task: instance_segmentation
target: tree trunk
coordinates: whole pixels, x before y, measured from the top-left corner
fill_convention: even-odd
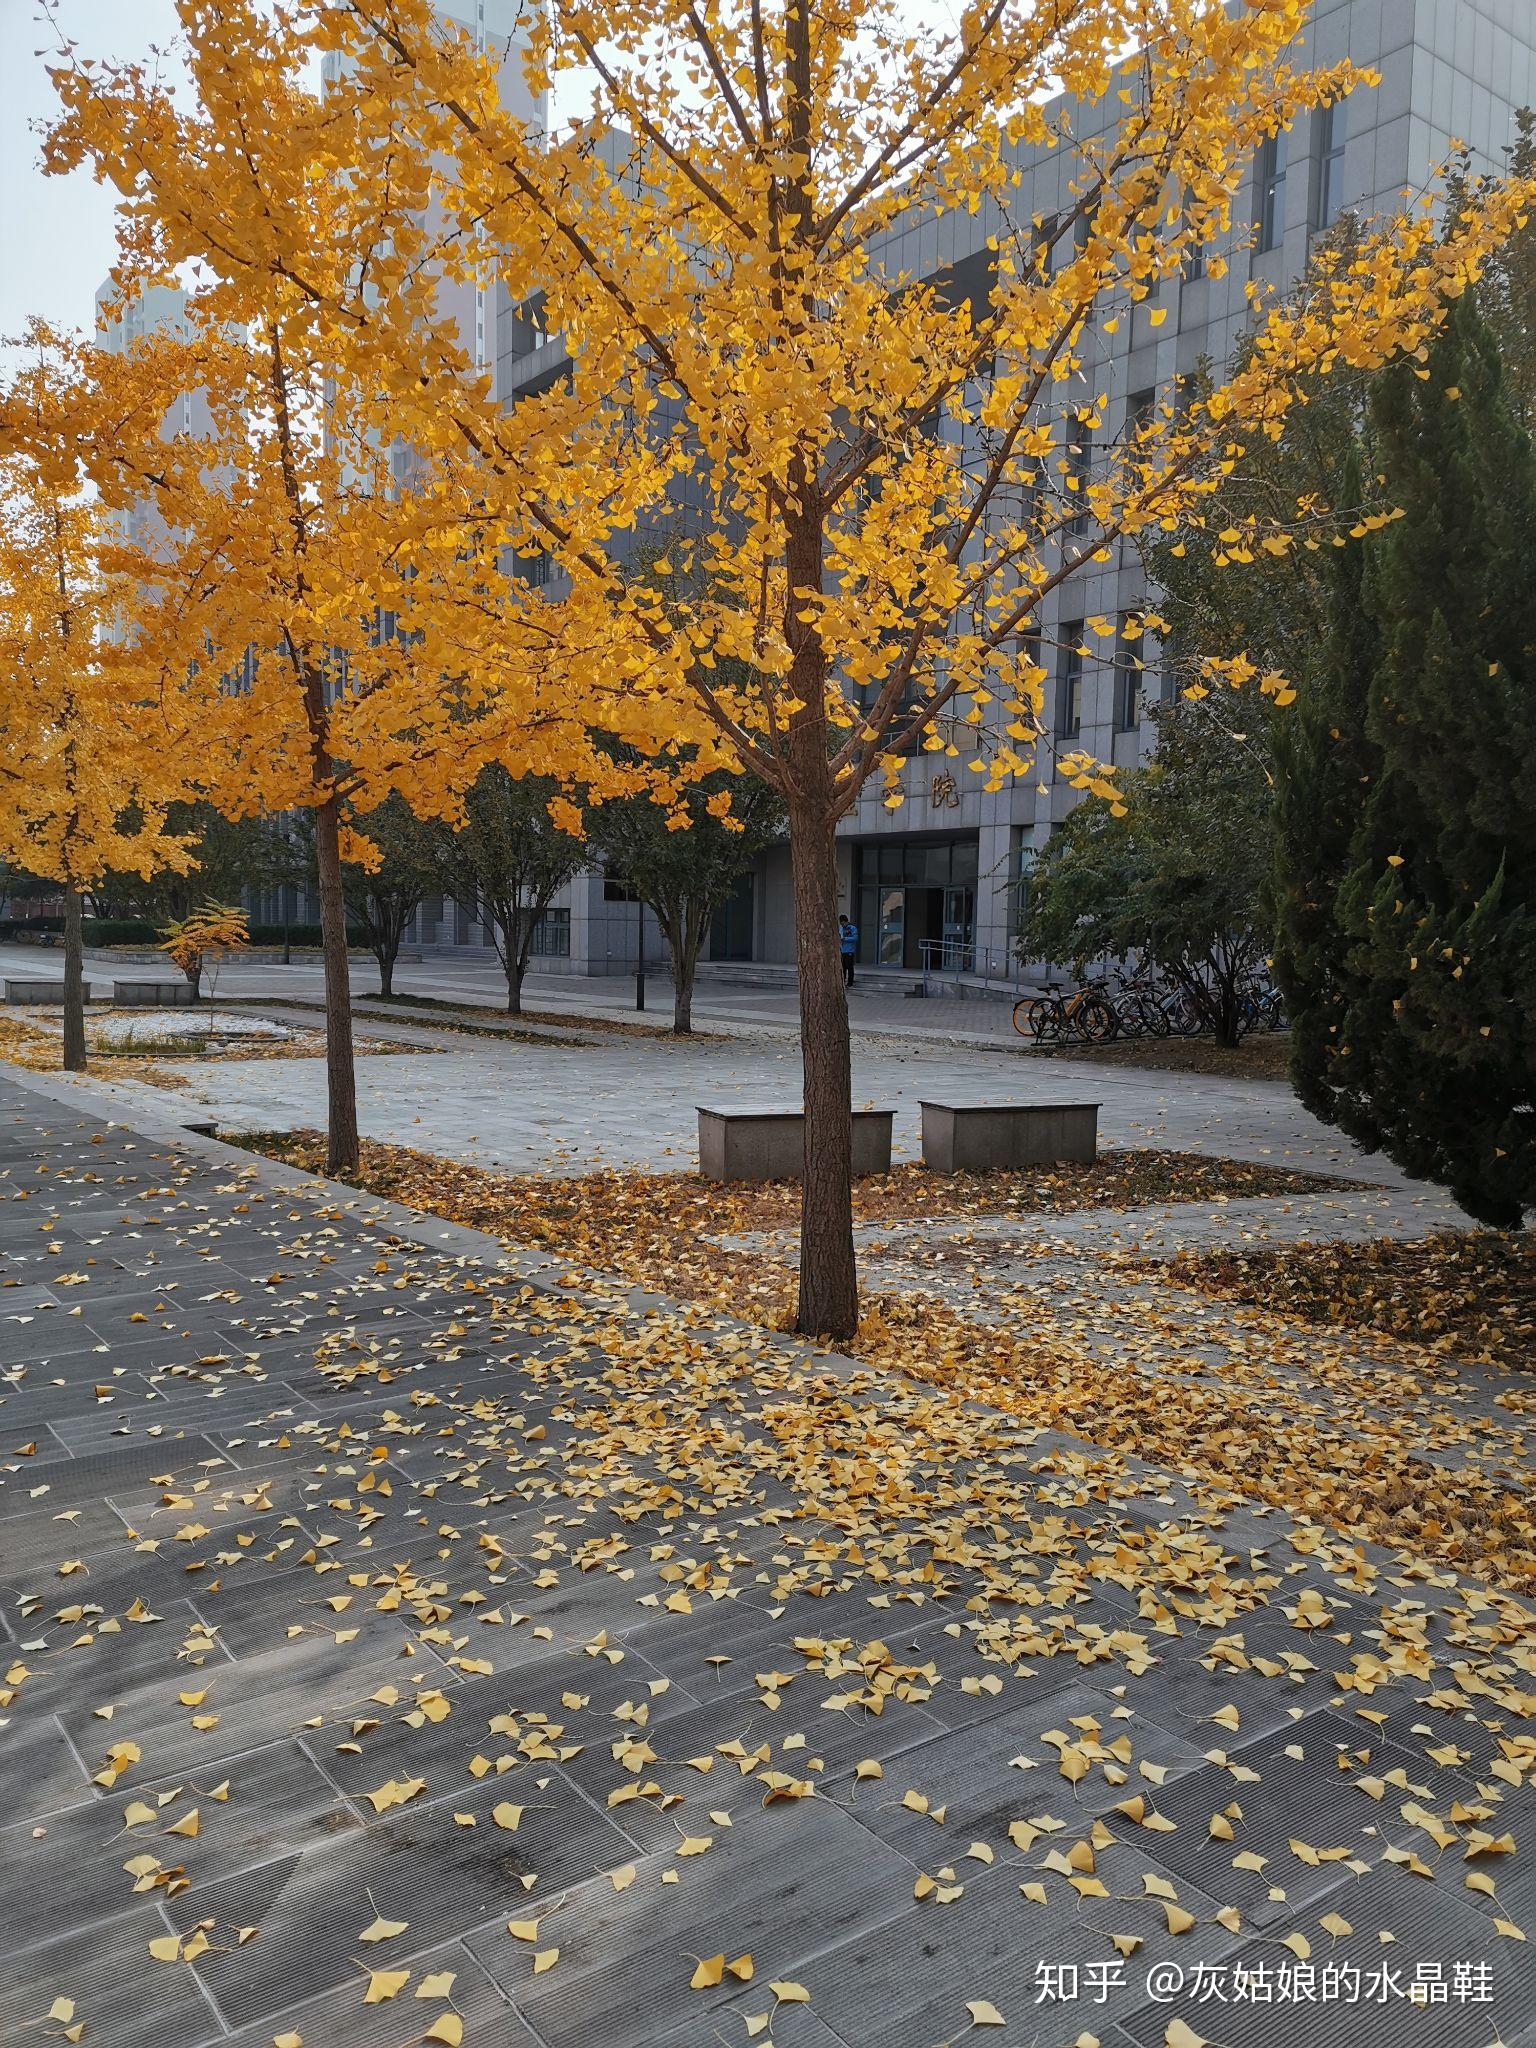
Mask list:
[[[356,1172],[360,1163],[345,907],[339,845],[339,805],[333,795],[315,809],[315,841],[324,973],[327,1049],[327,1173]]]
[[[64,891],[64,985],[62,1065],[67,1072],[87,1071],[87,1053],[85,1036],[82,902],[79,889],[69,888]]]
[[[510,947],[504,963],[507,985],[507,1013],[517,1017],[522,1011],[522,987],[524,975],[524,963]]]
[[[691,1007],[699,945],[695,935],[695,922],[691,910],[686,906],[670,915],[657,909],[655,913],[668,949],[674,985],[674,1012],[672,1030],[675,1035],[691,1035]]]
[[[380,994],[384,997],[393,997],[393,975],[396,957],[394,952],[380,948],[374,950],[380,976]]]
[[[825,813],[790,801],[789,822],[800,1002],[804,1088],[805,1144],[797,1330],[804,1334],[848,1338],[857,1327],[858,1298],[851,1209],[852,1185],[851,1058],[846,994],[841,969],[835,827]]]

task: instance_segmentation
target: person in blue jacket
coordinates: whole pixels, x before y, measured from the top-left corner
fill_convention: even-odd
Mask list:
[[[848,914],[842,914],[839,919],[840,944],[844,980],[846,987],[853,984],[858,938],[858,929]]]

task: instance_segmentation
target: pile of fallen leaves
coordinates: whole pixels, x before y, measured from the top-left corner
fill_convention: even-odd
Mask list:
[[[1034,1047],[1036,1054],[1113,1066],[1206,1074],[1238,1079],[1287,1080],[1289,1071],[1289,1033],[1256,1033],[1244,1038],[1236,1047],[1225,1047],[1209,1036],[1120,1039],[1101,1044],[1069,1043]]]
[[[1515,1371],[1536,1371],[1536,1239],[1485,1230],[1471,1235],[1449,1232],[1418,1240],[1381,1239],[1364,1244],[1320,1243],[1272,1251],[1227,1251],[1180,1255],[1169,1263],[1170,1275],[1209,1294],[1272,1310],[1292,1320],[1366,1328],[1409,1339],[1437,1352]]]
[[[948,1290],[917,1256],[866,1286],[859,1332],[845,1349],[870,1366],[987,1403],[1035,1426],[1064,1430],[1113,1455],[1146,1458],[1345,1531],[1523,1589],[1536,1584],[1536,1534],[1518,1417],[1504,1430],[1462,1412],[1455,1369],[1431,1352],[1394,1345],[1393,1372],[1372,1371],[1354,1343],[1288,1341],[1268,1317],[1224,1319],[1217,1330],[1161,1287],[1073,1288],[1056,1276],[1029,1288],[977,1289],[966,1273]],[[778,1329],[792,1322],[797,1185],[723,1186],[692,1176],[611,1171],[576,1179],[499,1175],[399,1147],[364,1141],[360,1185],[381,1196],[623,1280]],[[1107,1153],[1093,1169],[1058,1166],[1025,1173],[937,1176],[911,1166],[857,1184],[857,1222],[1070,1211],[1164,1198],[1308,1191],[1330,1184],[1308,1176],[1188,1155]],[[323,1172],[324,1140],[304,1132],[249,1141],[292,1165]]]
[[[469,1226],[503,1232],[515,1220],[519,1242],[593,1254],[592,1263],[614,1265],[627,1248],[675,1235],[689,1242],[703,1229],[720,1235],[779,1230],[799,1222],[800,1190],[798,1182],[718,1183],[690,1173],[648,1173],[614,1168],[579,1177],[497,1174],[408,1148],[364,1139],[360,1184],[378,1194],[444,1215]],[[1103,1152],[1094,1164],[1063,1162],[1021,1169],[942,1174],[911,1162],[854,1182],[854,1223],[1130,1208],[1163,1203],[1319,1193],[1358,1185],[1347,1180],[1208,1155],[1146,1148]],[[319,1132],[261,1133],[247,1141],[257,1150],[309,1171],[323,1172],[325,1140]]]

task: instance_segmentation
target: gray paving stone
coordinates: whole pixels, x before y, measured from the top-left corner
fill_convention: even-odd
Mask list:
[[[1186,1883],[1178,1887],[1180,1904],[1196,1915],[1196,1925],[1176,1938],[1169,1934],[1162,1902],[1144,1889],[1145,1875],[1168,1881],[1168,1872],[1138,1844],[1115,1844],[1098,1854],[1095,1869],[1114,1901],[1080,1898],[1055,1877],[1045,1906],[1023,1897],[1019,1881],[1037,1881],[1027,1856],[1022,1866],[986,1869],[972,1862],[954,1866],[964,1895],[944,1904],[934,1894],[896,1919],[824,1952],[802,1973],[818,2014],[850,2041],[874,2037],[893,2048],[925,2048],[967,2033],[969,1999],[989,1999],[1003,2014],[1007,2026],[996,2038],[1006,2042],[1076,2042],[1082,2033],[1103,2034],[1111,2020],[1143,2003],[1146,1970],[1170,1959],[1213,1961],[1237,1950],[1237,1938],[1213,1920],[1214,1902]],[[1059,2000],[1043,1997],[1042,1965],[1076,1972],[1077,1993]],[[1118,1954],[1112,1934],[1140,1941],[1131,1959]]]
[[[908,1478],[969,1487],[970,1503],[900,1530],[957,1557],[984,1533],[1000,1488],[1065,1531],[1019,1615],[1060,1645],[1025,1677],[998,1660],[1013,1610],[972,1600],[969,1568],[951,1564],[952,1595],[875,1607],[864,1575],[828,1562],[825,1599],[770,1590],[845,1531],[777,1479],[751,1473],[735,1498],[659,1519],[599,1490],[578,1399],[518,1376],[530,1352],[563,1353],[566,1340],[517,1330],[519,1277],[457,1267],[296,1178],[273,1200],[263,1170],[110,1132],[1,1078],[0,1161],[47,1184],[45,1205],[0,1203],[0,1234],[39,1325],[62,1329],[48,1286],[72,1268],[92,1277],[59,1297],[93,1343],[0,1382],[0,1619],[29,1674],[0,1713],[0,1772],[25,1789],[0,1840],[0,1945],[28,2017],[64,1957],[134,1990],[88,2015],[87,2045],[265,2048],[286,2027],[315,2048],[407,2048],[436,2011],[410,1998],[361,2004],[369,1967],[458,1968],[469,2048],[735,2048],[785,1977],[814,1993],[772,2021],[778,2048],[929,2048],[966,2030],[966,1998],[994,1997],[1009,2025],[988,2038],[1052,2048],[1088,2028],[1117,2048],[1116,2024],[1145,2001],[1133,1974],[1155,1957],[1225,1956],[1248,1935],[1213,1924],[1209,1845],[1206,1784],[1251,1802],[1244,1826],[1291,1863],[1286,1829],[1322,1840],[1342,1792],[1353,1792],[1385,1839],[1423,1840],[1392,1804],[1381,1813],[1340,1772],[1320,1789],[1282,1752],[1299,1739],[1290,1712],[1330,1707],[1302,1732],[1423,1773],[1435,1735],[1459,1743],[1471,1791],[1517,1713],[1446,1713],[1404,1680],[1338,1704],[1338,1685],[1387,1589],[1343,1605],[1319,1561],[1289,1551],[1284,1517],[1212,1513],[1198,1486],[1128,1460],[1113,1488],[1043,1465],[1092,1447],[998,1424],[989,1453],[962,1462],[912,1455]],[[1341,1612],[1322,1636],[1237,1616],[1250,1656],[1307,1655],[1319,1668],[1303,1680],[1202,1669],[1215,1629],[1160,1637],[1114,1574],[1118,1545],[1145,1543],[1174,1515],[1202,1525],[1247,1576],[1321,1588]],[[835,1690],[795,1638],[886,1643],[895,1657],[936,1666],[931,1698],[871,1717],[822,1705]],[[147,1957],[163,1908],[134,1897],[123,1862],[144,1849],[184,1864],[192,1885],[164,1908],[183,1930],[208,1919],[213,1946],[192,1969]],[[1058,2013],[1033,2003],[1037,1959],[1104,1962],[1116,1931],[1143,1938],[1112,2002]],[[1063,1780],[1044,1734],[1092,1714],[1105,1741],[1131,1737],[1129,1776]],[[639,1603],[667,1590],[651,1551],[683,1558],[732,1557],[737,1601],[695,1596],[691,1615]],[[1161,1811],[1197,1784],[1173,1834],[1144,1831],[1117,1813],[1144,1757],[1169,1768],[1148,1796]],[[1519,1857],[1503,1859],[1493,1902],[1437,1882],[1470,1937],[1527,1896]],[[1047,1858],[1096,1824],[1107,1898],[1079,1897]],[[775,1801],[719,1749],[733,1738],[815,1787],[814,1797]],[[196,1838],[117,1826],[130,1800],[174,1790],[166,1820],[199,1803]],[[746,1440],[764,1435],[793,1397],[739,1384],[728,1412]],[[1300,1864],[1288,1905],[1316,1918],[1357,1880]],[[1425,1589],[1438,1648],[1486,1656],[1444,1589]],[[689,1990],[697,1957],[753,1953],[753,1983]],[[1174,1941],[1142,1877],[1162,1873],[1200,1918]],[[1123,1656],[1098,1655],[1115,1630],[1144,1634],[1161,1663],[1129,1684]],[[365,1520],[356,1483],[378,1442],[392,1489]],[[1033,1811],[1070,1823],[1020,1855],[1006,1821]],[[918,1858],[965,1888],[952,1903],[913,1900]],[[143,1750],[110,1793],[89,1783],[111,1742]],[[512,1919],[535,1918],[560,1960],[538,1977]],[[1239,1785],[1200,1756],[1217,1747],[1258,1760],[1259,1781]],[[1189,1096],[1174,1119],[1197,1142],[1231,1131]],[[615,1743],[648,1742],[640,1780],[661,1790],[608,1807],[634,1779]],[[405,1806],[375,1814],[368,1792],[418,1775],[427,1783]],[[654,1147],[666,1108],[635,1115],[619,1143]],[[417,1585],[393,1614],[378,1609],[380,1586],[414,1570]],[[947,1809],[942,1826],[899,1805],[908,1783]],[[15,1458],[7,1433],[34,1414],[41,1455]],[[484,1627],[472,1588],[528,1620]],[[583,1572],[581,1546],[617,1537],[625,1553]],[[408,1923],[390,1942],[358,1942],[376,1913]],[[114,1511],[162,1547],[138,1554],[115,1533]],[[537,1419],[547,1434],[510,1461],[499,1447]],[[619,1048],[633,1093],[658,1057]],[[522,1738],[542,1727],[560,1760],[528,1756]],[[485,1293],[448,1295],[443,1281],[469,1269]],[[442,1689],[446,1719],[421,1712],[417,1688]],[[163,1621],[122,1622],[136,1592]],[[385,1433],[388,1413],[421,1421],[419,1436]],[[1237,1733],[1209,1718],[1230,1700],[1242,1711]],[[524,1808],[515,1830],[491,1819],[501,1801]],[[864,1757],[884,1759],[883,1780],[850,1776]],[[616,1893],[607,1872],[630,1862],[635,1881]],[[1361,1735],[1354,1704],[1388,1715]]]
[[[853,2048],[847,2038],[834,2032],[808,2005],[778,2002],[770,1990],[748,1990],[727,2006],[714,2006],[702,2012],[655,2044],[655,2048],[742,2048],[752,2041],[772,2040],[776,2048]],[[771,2015],[771,2035],[749,2032],[748,2021]]]
[[[115,1791],[50,1814],[39,1831],[31,1820],[0,1829],[0,1922],[7,1951],[56,1939],[64,1924],[82,1931],[140,1907],[124,1863],[147,1851],[168,1868],[184,1867],[195,1892],[206,1882],[288,1850],[362,1828],[362,1823],[297,1742],[285,1742],[219,1758],[212,1767]],[[148,1825],[125,1826],[124,1814],[146,1804],[160,1817]],[[169,1835],[166,1830],[196,1810],[196,1837]]]
[[[92,1931],[87,1940],[77,1930],[14,1954],[0,1946],[0,2039],[27,2043],[59,2037],[59,2027],[46,2024],[51,2007],[61,1997],[72,2001],[76,2020],[85,2022],[85,2041],[94,2038],[115,2048],[199,2048],[215,2031],[214,2016],[192,1971],[178,1964],[158,1964],[149,1956],[148,1943],[169,1933],[167,1922],[153,1905],[141,1905]]]
[[[639,1859],[634,1883],[619,1894],[605,1878],[579,1888],[541,1924],[540,1937],[560,1946],[560,1962],[545,1978],[532,1975],[533,1948],[499,1928],[470,1936],[469,1945],[550,2048],[641,2048],[691,2020],[701,2006],[724,2004],[739,1987],[729,1975],[715,1992],[690,1990],[689,1981],[699,1957],[723,1951],[728,1959],[751,1954],[755,1981],[802,1978],[807,1960],[849,1931],[890,1919],[909,1905],[915,1867],[822,1801],[789,1801],[719,1835],[709,1853],[677,1862],[678,1884],[660,1882],[674,1860],[664,1852]]]
[[[1044,1811],[1059,1811],[1063,1797],[1090,1812],[1142,1793],[1152,1807],[1164,1808],[1168,1795],[1158,1782],[1139,1771],[1142,1762],[1169,1773],[1168,1784],[1200,1764],[1200,1753],[1175,1740],[1110,1695],[1077,1683],[1065,1669],[1052,1677],[1049,1666],[1038,1679],[1011,1695],[1013,1704],[983,1722],[943,1732],[904,1748],[881,1780],[859,1782],[844,1773],[827,1786],[828,1796],[858,1816],[864,1825],[927,1867],[962,1856],[975,1839],[1008,1856],[1008,1823]],[[1060,1775],[1061,1743],[1094,1741],[1106,1749],[1123,1739],[1129,1747],[1129,1761],[1094,1762],[1085,1778],[1071,1787]],[[910,1790],[944,1813],[943,1824],[902,1804]],[[1042,1739],[1047,1731],[1061,1739],[1052,1744]],[[1093,1737],[1086,1723],[1098,1723],[1099,1734]]]
[[[204,1465],[220,1467],[227,1463],[215,1445],[202,1434],[169,1435],[146,1444],[134,1444],[49,1465],[46,1475],[33,1480],[25,1470],[11,1478],[0,1478],[0,1519],[34,1510],[41,1501],[55,1510],[84,1504],[116,1488],[141,1483],[158,1472],[179,1473]],[[39,1497],[36,1488],[46,1488]]]
[[[518,1916],[632,1855],[632,1844],[608,1819],[579,1800],[552,1770],[544,1802],[527,1804],[515,1833],[498,1827],[490,1815],[503,1796],[495,1785],[391,1814],[367,1828],[213,1881],[168,1902],[167,1912],[185,1930],[211,1915],[223,1929],[253,1925],[260,1933],[244,1947],[209,1953],[197,1967],[228,2027],[248,2024],[350,1980],[364,1960],[372,1968],[398,1968],[398,1960],[502,1916]],[[369,1946],[358,1938],[379,1917],[407,1922],[406,1933]],[[474,1826],[459,1825],[455,1813],[473,1814]]]
[[[1315,1910],[1296,1912],[1290,1925],[1308,1939],[1318,1983],[1326,1966],[1359,1973],[1359,1989],[1346,1974],[1336,1978],[1340,1997],[1280,1996],[1280,1967],[1294,1968],[1295,1959],[1271,1939],[1246,1943],[1229,1958],[1231,1965],[1265,1969],[1271,1992],[1266,2000],[1207,2001],[1186,1996],[1136,2012],[1122,2022],[1136,2048],[1162,2048],[1173,2015],[1228,2048],[1387,2048],[1487,2048],[1490,2042],[1511,2039],[1536,2008],[1536,1959],[1529,1944],[1497,1938],[1484,1918],[1445,1889],[1387,1868],[1337,1887]],[[1386,1968],[1404,1988],[1413,1981],[1421,1965],[1438,1965],[1449,1993],[1458,1961],[1486,1967],[1492,1995],[1487,2002],[1452,1998],[1419,2008],[1398,1992],[1369,1989],[1374,1976]],[[1347,1921],[1351,1933],[1337,1936],[1318,1925],[1324,1907]]]
[[[364,2000],[368,1977],[360,1974],[346,1984],[224,2036],[229,2048],[270,2048],[275,2034],[293,2032],[317,2048],[418,2048],[425,2030],[444,2011],[456,2012],[463,2021],[465,2042],[476,2048],[541,2048],[537,2038],[495,1985],[459,1943],[391,1960],[391,1968],[411,1967],[411,1981],[392,2000],[368,2005]],[[448,1994],[423,2003],[415,1993],[424,1980],[450,1972],[454,1981]]]
[[[1449,1768],[1433,1768],[1423,1757],[1326,1711],[1309,1715],[1291,1727],[1229,1750],[1229,1765],[1207,1764],[1173,1782],[1158,1797],[1159,1810],[1178,1825],[1160,1841],[1160,1853],[1169,1866],[1228,1904],[1237,1905],[1254,1925],[1271,1926],[1352,1876],[1339,1851],[1364,1865],[1378,1862],[1387,1845],[1406,1847],[1433,1861],[1436,1853],[1423,1830],[1403,1817],[1404,1804],[1444,1813],[1455,1800],[1475,1798],[1472,1780]],[[1210,1822],[1218,1813],[1230,1818],[1232,1840],[1210,1838]],[[1233,1861],[1251,1853],[1266,1859],[1257,1872]],[[1325,1860],[1309,1862],[1290,1846],[1298,1840]],[[1385,1784],[1386,1791],[1372,1794],[1361,1782]]]

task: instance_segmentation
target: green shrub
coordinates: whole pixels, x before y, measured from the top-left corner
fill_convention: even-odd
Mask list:
[[[83,920],[82,928],[84,943],[94,946],[157,944],[158,934],[154,925],[144,920],[113,918],[91,918]]]

